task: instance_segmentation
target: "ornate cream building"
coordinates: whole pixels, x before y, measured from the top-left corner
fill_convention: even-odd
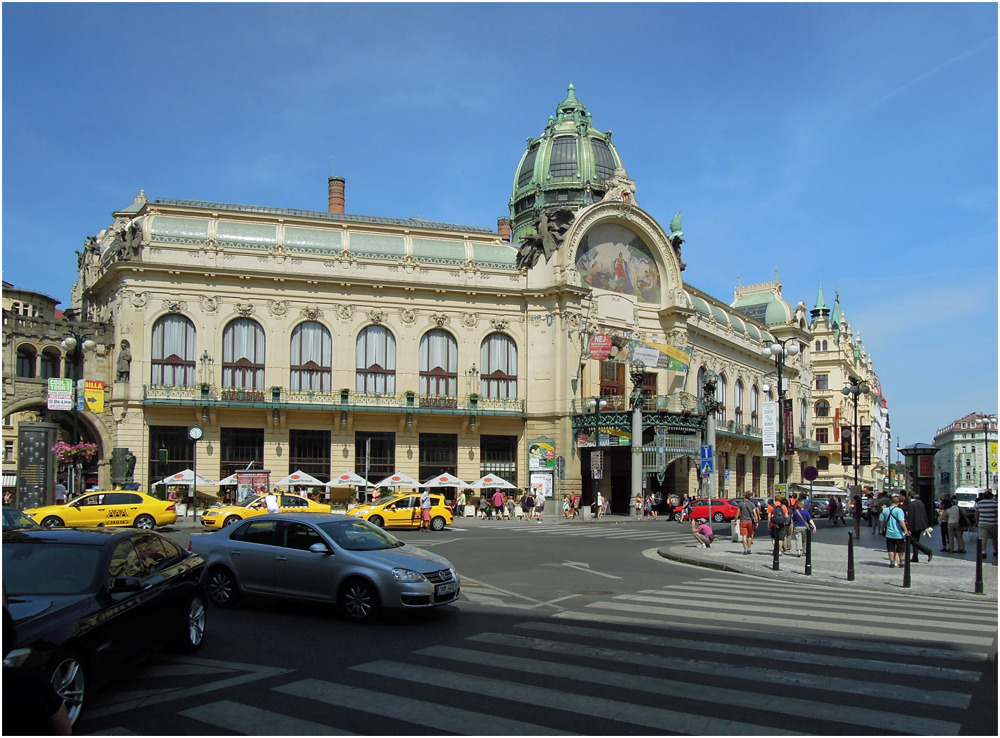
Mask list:
[[[599,132],[572,87],[541,135],[530,140],[514,174],[508,217],[499,219],[497,230],[409,219],[361,216],[345,212],[345,181],[329,178],[327,212],[182,200],[148,200],[144,193],[113,215],[113,223],[85,244],[72,301],[80,336],[93,335],[99,360],[85,362],[86,377],[106,382],[105,410],[78,415],[83,436],[99,444],[101,484],[125,482],[118,460],[128,451],[135,456],[134,479],[144,487],[197,461],[198,472],[216,480],[245,467],[270,469],[273,480],[299,468],[322,479],[353,470],[375,481],[397,470],[423,480],[447,470],[468,482],[489,472],[557,495],[580,492],[588,505],[600,489],[618,513],[630,510],[632,465],[642,463],[646,491],[697,493],[701,484],[697,458],[706,428],[704,382],[716,376],[714,491],[730,497],[744,490],[766,497],[779,477],[774,459],[763,456],[761,419],[764,402],[775,398],[775,381],[763,389],[775,365],[760,349],[778,339],[801,349],[782,366],[795,419],[786,430],[796,448],[785,457],[789,481],[800,481],[803,466],[827,463],[823,473],[841,484],[837,455],[814,435],[831,417],[813,412],[818,400],[833,403],[847,369],[834,377],[832,354],[845,368],[857,345],[846,329],[831,350],[829,320],[783,300],[780,281],[738,288],[732,301],[721,301],[684,282],[680,213],[665,230],[641,205],[641,189],[629,178],[609,133]],[[10,362],[29,339],[8,333],[5,302],[5,416],[39,408],[39,394],[24,394]],[[632,439],[633,401],[642,407],[643,449]],[[854,367],[874,384],[870,358],[863,351]],[[53,411],[46,416],[67,428],[68,413]],[[193,424],[205,430],[197,445],[187,437]],[[818,389],[822,373],[832,389]]]

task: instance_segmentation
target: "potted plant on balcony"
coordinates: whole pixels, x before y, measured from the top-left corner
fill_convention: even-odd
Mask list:
[[[468,396],[468,400],[470,407],[475,408],[478,406],[478,402],[481,396],[477,393],[473,392]]]
[[[412,390],[408,390],[405,392],[406,404],[408,406],[413,406],[415,401],[415,392]]]
[[[341,404],[348,404],[350,392],[350,389],[345,387],[340,390],[340,398]]]

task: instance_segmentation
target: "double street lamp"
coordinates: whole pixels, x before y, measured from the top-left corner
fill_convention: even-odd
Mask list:
[[[793,357],[799,354],[800,350],[797,339],[791,338],[783,340],[773,339],[771,343],[763,345],[760,353],[766,358],[773,358],[776,367],[777,377],[778,412],[777,455],[779,470],[779,482],[782,484],[786,483],[786,477],[784,461],[784,393],[783,370],[786,357]],[[770,387],[766,383],[761,387],[765,393],[769,393]]]
[[[859,457],[858,418],[858,400],[860,395],[866,395],[870,393],[870,388],[868,384],[864,382],[860,382],[856,377],[851,376],[849,379],[849,385],[842,388],[842,392],[845,396],[853,399],[853,421],[852,428],[850,432],[851,448],[851,462],[854,468],[854,480],[855,494],[857,494]]]
[[[73,377],[74,386],[73,399],[73,443],[77,444],[79,440],[79,401],[80,397],[79,382],[83,379],[84,353],[95,349],[97,344],[92,339],[77,333],[71,332],[69,336],[62,340],[60,345],[67,353],[67,358],[71,360],[74,368]]]

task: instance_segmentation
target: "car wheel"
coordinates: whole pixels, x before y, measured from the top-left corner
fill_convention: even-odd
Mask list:
[[[82,663],[76,655],[69,652],[62,652],[53,662],[50,680],[52,687],[62,700],[68,714],[71,725],[75,723],[83,709],[86,685],[86,677]]]
[[[226,527],[233,525],[241,520],[240,516],[232,515],[224,520],[223,526]]]
[[[216,567],[209,572],[207,583],[208,596],[213,605],[223,608],[234,607],[241,598],[237,581],[230,571],[222,567]]]
[[[355,622],[370,622],[377,617],[380,609],[380,603],[378,594],[374,586],[365,580],[355,579],[347,582],[342,588],[340,593],[339,602],[341,608],[347,618]]]
[[[713,513],[713,521],[720,523],[725,521],[725,517],[724,513],[720,512]]]
[[[44,527],[49,528],[64,527],[65,525],[64,521],[60,518],[56,516],[48,516],[42,520],[41,525]]]
[[[206,620],[206,604],[201,594],[195,594],[188,599],[178,612],[176,626],[176,633],[173,644],[173,651],[180,653],[190,653],[199,649],[204,639]]]
[[[445,528],[446,522],[444,518],[440,516],[435,516],[430,522],[430,528],[434,531],[440,531]]]
[[[145,530],[152,530],[155,525],[155,519],[149,515],[144,514],[137,517],[134,522],[134,527]]]
[[[381,516],[377,515],[373,515],[367,520],[372,524],[380,528],[385,528],[385,521]]]

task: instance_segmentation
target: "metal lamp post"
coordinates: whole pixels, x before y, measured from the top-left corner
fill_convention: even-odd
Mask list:
[[[990,460],[989,441],[988,437],[990,428],[997,420],[997,416],[993,415],[986,415],[980,418],[984,424],[984,464],[985,490],[990,492]]]
[[[74,367],[73,388],[73,404],[72,408],[73,422],[73,443],[75,447],[79,442],[79,423],[80,401],[82,397],[79,382],[83,381],[84,353],[96,349],[96,342],[90,338],[72,331],[60,344],[72,359],[72,363]],[[70,483],[70,491],[75,498],[79,493],[77,486],[79,480],[77,470],[78,463],[74,462],[71,468],[72,479]]]
[[[783,340],[774,339],[772,343],[765,345],[761,350],[762,356],[774,359],[777,372],[778,408],[778,421],[777,454],[779,470],[779,482],[782,484],[786,483],[786,476],[784,462],[784,393],[783,372],[785,357],[795,357],[800,351],[797,339],[790,338]],[[768,392],[769,388],[764,384],[763,391]]]
[[[851,462],[854,468],[854,494],[858,494],[857,490],[858,484],[859,439],[858,436],[858,400],[860,395],[866,395],[870,392],[870,388],[867,383],[861,382],[855,377],[851,376],[849,379],[849,385],[842,388],[842,394],[853,399],[853,420],[852,431]]]
[[[607,406],[607,401],[600,397],[589,399],[588,406],[592,412],[594,420],[593,426],[594,450],[591,454],[591,467],[593,470],[593,454],[600,454],[600,416],[601,410]],[[599,516],[601,511],[599,506],[596,506],[596,502],[598,497],[598,492],[595,488],[594,496],[596,511],[596,515]]]

